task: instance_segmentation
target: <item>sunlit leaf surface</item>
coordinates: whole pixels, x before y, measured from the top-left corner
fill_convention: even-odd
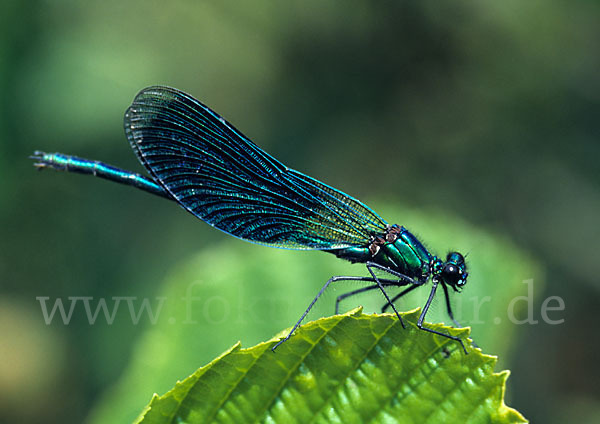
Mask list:
[[[456,342],[417,329],[418,309],[403,315],[408,328],[403,329],[392,315],[367,315],[359,308],[344,314],[321,319],[306,324],[274,353],[270,350],[278,337],[244,350],[238,343],[218,358],[195,372],[163,396],[156,395],[139,418],[138,423],[235,423],[256,422],[279,423],[331,422],[346,423],[362,422],[409,423],[517,423],[526,421],[519,413],[504,404],[504,390],[508,372],[494,373],[496,357],[482,354],[479,349],[468,347],[469,354],[465,355]],[[436,325],[431,327],[466,338],[469,332]]]

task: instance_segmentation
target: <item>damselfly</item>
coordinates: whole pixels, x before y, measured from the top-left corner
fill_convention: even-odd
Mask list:
[[[155,86],[142,90],[125,113],[124,124],[127,137],[134,152],[151,177],[123,170],[100,162],[57,153],[34,152],[35,167],[88,174],[129,185],[176,202],[198,218],[227,233],[247,241],[281,248],[322,250],[353,263],[364,263],[370,276],[333,276],[324,285],[289,333],[274,346],[273,350],[290,337],[328,286],[332,283],[347,280],[364,282],[368,285],[337,297],[335,310],[338,314],[340,300],[371,290],[381,290],[386,300],[383,311],[390,306],[404,328],[404,322],[393,304],[397,299],[431,280],[432,286],[417,323],[418,328],[459,342],[466,353],[463,341],[458,337],[426,327],[423,322],[438,287],[443,288],[448,313],[455,325],[460,326],[453,317],[448,290],[460,291],[467,281],[466,263],[459,252],[450,252],[444,261],[430,253],[415,236],[402,226],[388,224],[368,206],[338,190],[286,166],[265,152],[212,110],[184,92],[169,87]],[[406,287],[392,299],[385,290],[391,287]],[[375,271],[384,271],[390,278],[379,278]]]

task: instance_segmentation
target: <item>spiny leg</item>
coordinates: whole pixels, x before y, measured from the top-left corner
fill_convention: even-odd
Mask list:
[[[456,341],[460,343],[465,353],[468,354],[463,342],[459,337],[437,331],[423,326],[423,322],[433,299],[437,288],[438,282],[434,280],[432,288],[427,301],[422,311],[418,320],[417,325],[419,329],[439,335]]]
[[[423,284],[418,281],[415,281],[414,279],[407,276],[388,267],[383,266],[378,264],[370,261],[366,263],[368,268],[370,267],[378,269],[390,274],[398,278],[399,280],[407,282],[403,285],[410,284],[414,284],[418,285]],[[379,281],[389,281],[384,279],[379,279]]]
[[[335,311],[335,315],[339,314],[339,305],[341,301],[349,297],[368,291],[374,290],[379,288],[380,287],[376,284],[369,286],[358,289],[345,293],[341,295],[336,298]]]
[[[387,301],[391,306],[398,318],[403,328],[406,328],[401,317],[393,304],[390,299],[382,284],[375,274],[372,268],[382,269],[386,270],[388,269],[372,262],[367,262],[366,266],[368,270],[377,284],[379,288],[384,295]]]
[[[275,349],[284,342],[288,340],[294,332],[300,325],[303,320],[312,308],[321,295],[324,293],[327,288],[332,282],[341,281],[371,281],[370,277],[346,276],[334,276],[329,279],[321,289],[297,322],[287,336],[278,342],[271,350],[275,353]]]
[[[463,327],[454,317],[449,296],[448,288],[447,288],[445,284],[442,284],[443,290],[444,288],[444,293],[446,302],[447,312],[452,321],[456,327],[461,328]],[[472,346],[478,348],[479,346],[473,341],[471,342]]]
[[[379,289],[379,285],[375,284],[373,285],[354,290],[343,294],[337,297],[336,302],[335,310],[335,314],[339,314],[339,305],[341,301],[347,298],[358,294],[376,289]],[[384,287],[391,286],[402,286],[407,284],[396,280],[380,279],[380,281]],[[359,281],[366,281],[375,282],[374,278],[368,277],[364,277]]]
[[[393,303],[400,298],[406,294],[410,292],[416,288],[422,285],[423,284],[416,284],[411,286],[410,286],[392,298],[391,301]],[[389,308],[391,304],[390,303],[386,303],[382,308],[382,313],[383,313]]]
[[[460,323],[455,319],[451,306],[448,289],[447,288],[445,284],[442,284],[442,289],[443,287],[445,297],[447,312],[452,321],[456,327],[460,328],[462,327]]]
[[[398,278],[397,280],[371,278],[367,278],[361,281],[369,281],[377,283],[377,281],[381,282],[384,287],[389,286],[393,286],[397,287],[411,284],[417,286],[422,284],[405,275],[387,267],[385,267],[375,263],[369,263],[373,267],[386,272]],[[380,288],[381,287],[377,284],[359,289],[341,295],[337,297],[335,313],[338,314],[340,301],[348,297],[368,291]],[[397,295],[392,301],[392,302],[396,299],[402,295]],[[384,308],[388,307],[391,303],[387,303]],[[372,271],[369,272],[374,275]],[[385,309],[381,310],[383,313]]]

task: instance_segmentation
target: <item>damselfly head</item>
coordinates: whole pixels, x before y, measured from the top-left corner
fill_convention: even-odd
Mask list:
[[[463,256],[457,252],[450,252],[447,256],[446,261],[443,266],[439,276],[440,280],[452,287],[455,291],[459,291],[466,283],[468,274],[466,271],[466,265]]]

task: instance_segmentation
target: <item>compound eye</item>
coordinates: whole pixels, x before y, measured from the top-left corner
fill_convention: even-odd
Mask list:
[[[450,252],[447,256],[446,262],[452,262],[452,263],[461,265],[464,264],[464,259],[463,255],[458,252]]]
[[[464,283],[462,272],[457,265],[450,263],[445,264],[441,274],[442,279],[448,284],[452,286],[460,285],[464,285],[465,281]]]

